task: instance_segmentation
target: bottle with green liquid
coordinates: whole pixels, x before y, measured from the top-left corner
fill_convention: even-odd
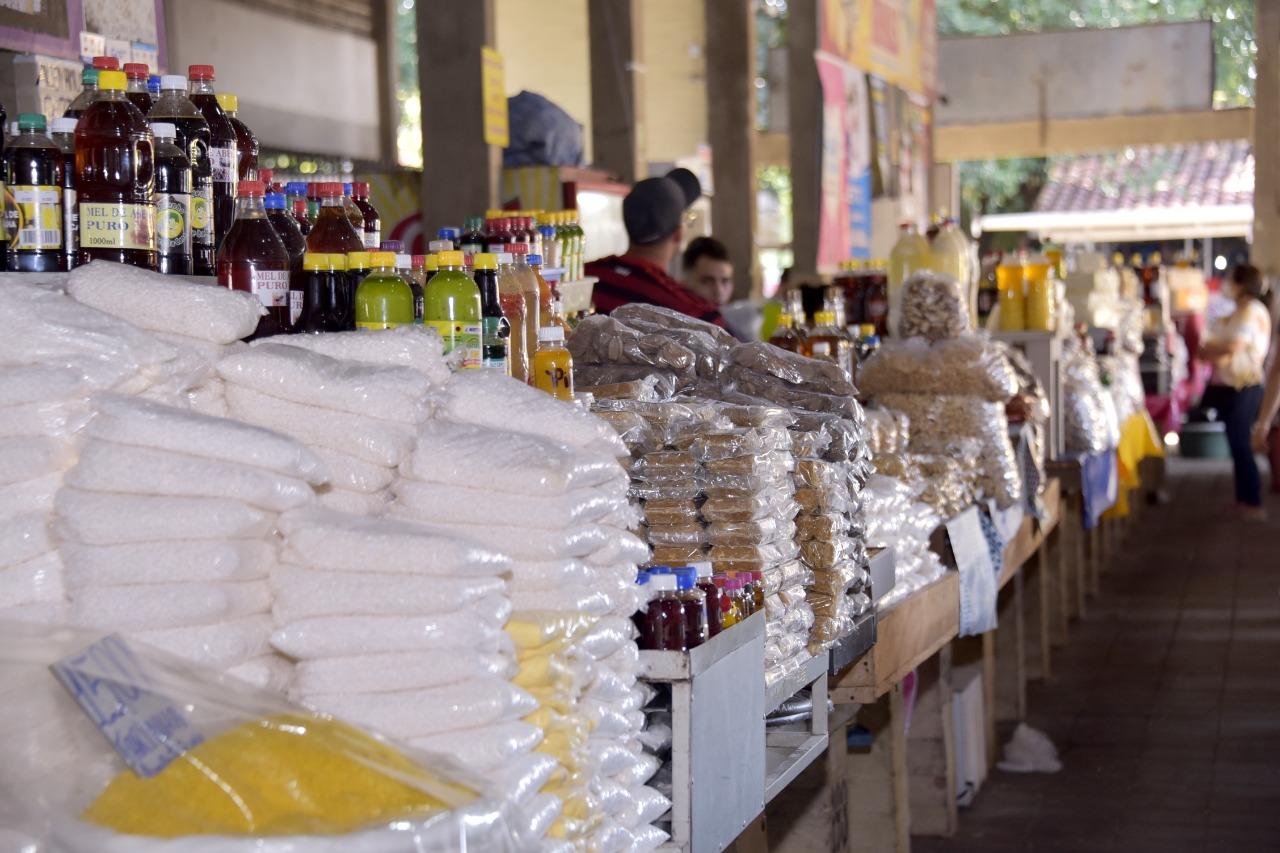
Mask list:
[[[428,281],[425,291],[424,319],[427,326],[435,328],[443,340],[446,353],[461,349],[460,368],[477,369],[483,367],[482,348],[482,306],[479,288],[465,269],[465,257],[463,252],[454,250],[437,253],[439,269]]]
[[[414,324],[414,297],[409,284],[396,271],[396,256],[394,252],[369,252],[373,271],[359,283],[355,296],[355,325],[358,330],[378,330]]]

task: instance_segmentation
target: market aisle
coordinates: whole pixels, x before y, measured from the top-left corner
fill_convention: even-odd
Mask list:
[[[1090,601],[1088,621],[1072,623],[1070,646],[1055,658],[1051,684],[1033,683],[1029,690],[1030,723],[1048,734],[1058,746],[1065,769],[1053,776],[993,773],[971,809],[961,811],[960,832],[952,839],[912,838],[916,853],[1095,851],[1219,851],[1235,853],[1280,849],[1280,501],[1271,500],[1272,521],[1264,526],[1242,524],[1230,515],[1231,479],[1227,462],[1170,460],[1172,503],[1145,518],[1141,541],[1133,541],[1102,580],[1102,598]]]

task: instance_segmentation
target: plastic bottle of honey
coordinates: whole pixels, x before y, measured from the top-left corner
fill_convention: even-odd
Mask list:
[[[154,104],[154,99],[148,88],[149,68],[145,63],[126,63],[123,69],[126,75],[127,81],[126,97],[146,116]]]
[[[312,226],[311,222],[307,216],[306,183],[299,181],[288,181],[284,188],[286,197],[287,209],[304,237],[308,236]]]
[[[381,224],[380,215],[369,199],[370,189],[368,182],[352,182],[352,200],[362,215],[364,247],[372,249],[379,246],[381,239]]]
[[[241,180],[257,177],[259,152],[259,144],[255,134],[238,117],[238,95],[223,92],[216,95],[217,101],[234,129],[237,143],[237,178]],[[269,190],[268,182],[264,182],[264,186]]]
[[[83,69],[81,76],[82,82],[82,89],[67,107],[63,114],[64,118],[78,119],[98,96],[98,70],[92,67]]]
[[[852,365],[852,343],[847,334],[837,324],[835,311],[820,311],[815,313],[816,326],[810,330],[806,340],[807,355],[812,358],[827,360],[836,364],[849,373]]]
[[[509,324],[508,353],[511,375],[520,381],[529,382],[530,355],[528,343],[525,300],[520,281],[516,275],[512,262],[512,256],[508,253],[495,254],[498,270],[497,278],[499,297],[503,313]]]
[[[286,197],[281,193],[268,191],[263,199],[268,220],[285,247],[290,259],[290,279],[291,301],[295,285],[303,274],[303,261],[306,247],[305,240],[296,223],[286,210]],[[345,256],[336,255],[342,262],[341,269],[345,270]],[[290,302],[291,318],[297,307]],[[291,331],[293,327],[291,319]]]
[[[363,234],[353,226],[344,209],[342,184],[334,182],[325,182],[314,185],[322,203],[311,230],[307,235],[307,250],[325,253],[347,253],[365,250]]]
[[[353,182],[338,183],[342,190],[342,201],[343,209],[352,226],[364,241],[364,228],[363,215],[359,206],[355,204],[353,197]],[[399,251],[403,251],[402,247]]]
[[[193,272],[199,276],[215,276],[215,243],[212,164],[209,156],[210,138],[210,127],[203,114],[187,95],[187,79],[181,75],[163,75],[161,79],[161,94],[148,115],[149,120],[170,123],[176,128],[176,143],[186,151],[192,170],[192,184],[189,226],[191,233],[191,248]]]
[[[652,596],[645,612],[640,641],[640,648],[654,650],[681,651],[688,649],[685,629],[684,606],[677,594],[677,579],[675,575],[664,573],[650,573],[648,582]]]
[[[7,255],[7,270],[26,272],[67,270],[63,234],[63,175],[65,167],[62,153],[56,144],[45,135],[46,121],[42,114],[22,113],[19,117],[19,134],[13,142],[5,146],[3,157],[7,190],[13,196],[14,206],[5,212],[10,238]]]
[[[686,646],[691,649],[705,642],[709,637],[707,606],[707,596],[697,585],[696,569],[689,567],[674,569],[677,580],[677,593],[683,604],[685,624]]]
[[[106,70],[99,73],[99,95],[80,118],[75,134],[77,195],[80,212],[80,263],[87,263],[95,259],[110,260],[155,270],[158,264],[155,227],[154,184],[154,136],[142,114],[125,96],[125,77],[123,72]]]
[[[208,155],[212,170],[214,236],[215,246],[219,245],[236,219],[238,171],[238,142],[236,130],[219,104],[213,86],[215,79],[214,67],[210,65],[190,65],[188,71],[189,98],[201,112],[209,126],[210,136]]]
[[[722,609],[721,590],[714,582],[712,576],[712,565],[708,562],[698,562],[691,565],[696,573],[696,587],[704,593],[707,622],[707,634],[708,638],[716,636],[722,629],[721,620]]]
[[[255,294],[268,312],[260,318],[254,338],[290,332],[290,275],[291,261],[286,248],[268,219],[264,204],[264,188],[260,181],[250,180],[239,183],[235,221],[217,250],[218,281],[220,285],[236,290]]]
[[[190,219],[192,180],[192,170],[186,151],[177,144],[175,125],[167,122],[153,122],[152,126],[156,141],[156,185],[155,192],[157,224],[157,240],[159,271],[166,274],[191,275],[193,270]]]
[[[355,324],[357,329],[376,330],[393,328],[414,323],[413,295],[409,285],[395,270],[396,257],[394,252],[377,251],[369,254],[373,269],[360,283],[355,293]]]
[[[53,120],[51,137],[54,143],[58,146],[63,158],[63,252],[68,270],[76,266],[79,243],[78,209],[75,185],[75,136],[76,119],[62,117]]]
[[[538,331],[538,347],[533,357],[532,370],[535,387],[547,392],[558,399],[571,402],[574,394],[572,356],[564,345],[565,333],[564,327],[554,325],[541,327]]]

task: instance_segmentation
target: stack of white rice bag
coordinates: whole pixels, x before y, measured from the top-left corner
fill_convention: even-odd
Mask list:
[[[389,367],[338,359],[295,346],[268,341],[220,360],[216,371],[225,382],[228,407],[232,417],[286,434],[318,452],[334,477],[330,487],[320,492],[321,505],[357,515],[379,515],[385,512],[397,466],[407,459],[412,450],[417,429],[429,414],[427,395],[432,386],[428,377],[409,367]]]
[[[70,621],[77,625],[123,633],[195,661],[223,669],[262,686],[282,687],[289,668],[269,650],[271,596],[266,577],[276,561],[275,527],[278,513],[315,502],[314,486],[327,481],[323,464],[304,448],[283,436],[243,424],[137,398],[106,395],[94,399],[95,415],[83,431],[86,436],[78,462],[67,474],[55,501],[55,529],[64,566]]]
[[[628,479],[616,456],[625,451],[608,424],[505,377],[459,375],[438,396],[441,419],[427,423],[418,437],[418,451],[403,468],[391,514],[491,545],[512,557],[510,589],[515,611],[507,629],[516,645],[517,669],[514,680],[538,700],[538,707],[524,718],[544,733],[537,752],[554,757],[563,770],[542,789],[562,801],[563,812],[550,829],[548,845],[585,845],[601,850],[653,849],[666,835],[648,825],[669,808],[668,800],[642,783],[657,770],[657,760],[645,755],[637,737],[645,721],[640,709],[649,697],[634,679],[638,658],[630,616],[637,608],[636,565],[647,557],[647,548],[626,530],[638,520],[627,498]]]
[[[186,403],[198,411],[223,417],[227,414],[222,384],[212,368],[219,359],[244,347],[240,340],[254,333],[263,308],[253,295],[206,283],[198,283],[126,265],[98,262],[76,268],[67,277],[67,291],[73,299],[146,330],[173,348],[176,354],[166,376],[144,391],[146,397],[169,403]]]

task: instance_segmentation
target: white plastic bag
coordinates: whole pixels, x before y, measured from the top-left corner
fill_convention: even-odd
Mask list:
[[[9,607],[36,602],[53,601],[62,601],[64,597],[61,562],[56,552],[49,552],[22,563],[0,569],[0,607]]]
[[[323,571],[291,565],[280,565],[271,572],[271,583],[274,593],[272,607],[277,624],[286,624],[300,619],[318,616],[353,614],[389,615],[417,615],[448,612],[489,596],[503,594],[504,584],[500,577],[443,577],[439,576]]]
[[[385,513],[391,503],[391,496],[388,491],[368,493],[338,488],[326,487],[318,492],[317,501],[320,506],[331,510],[361,516],[379,516]]]
[[[155,630],[216,623],[244,616],[267,612],[270,605],[270,589],[264,580],[223,583],[136,584],[117,586],[81,586],[71,595],[70,618],[75,625],[117,631]]]
[[[469,648],[492,653],[500,648],[501,627],[510,612],[510,604],[504,599],[489,599],[452,613],[423,616],[337,616],[317,617],[292,623],[273,632],[271,642],[277,649],[295,659],[304,660],[345,655],[457,648]]]
[[[0,485],[10,484],[33,479],[62,471],[69,467],[76,457],[71,443],[46,436],[32,436],[32,437],[0,439]]]
[[[164,497],[127,495],[92,492],[66,487],[57,492],[55,531],[62,537],[86,544],[105,545],[171,540],[236,539],[262,537],[271,531],[275,516],[239,501],[220,498]]]
[[[264,579],[276,560],[276,547],[270,540],[231,540],[142,542],[107,546],[86,545],[69,541],[60,543],[59,549],[64,565],[65,582],[70,590],[91,585],[242,581]]]
[[[52,400],[42,402],[28,403],[0,408],[0,439],[39,436],[49,436],[65,438],[75,434],[89,421],[90,409],[83,400]]]
[[[254,344],[277,344],[301,348],[333,358],[376,365],[408,367],[424,375],[434,386],[442,386],[448,382],[451,374],[443,353],[443,342],[434,329],[422,326],[404,326],[394,329],[373,331],[367,330],[309,335],[276,336]]]
[[[341,489],[371,494],[385,490],[395,479],[397,472],[395,468],[370,463],[348,453],[323,447],[315,447],[311,449],[328,469],[333,487]]]
[[[328,713],[400,739],[406,739],[517,720],[537,709],[538,701],[525,691],[502,679],[487,678],[440,686],[371,694],[310,694],[305,697],[306,704]]]
[[[596,487],[573,490],[557,496],[533,495],[518,495],[496,492],[486,488],[467,488],[462,486],[419,482],[403,479],[395,484],[396,501],[406,514],[429,523],[472,523],[479,518],[500,519],[503,524],[523,528],[553,528],[596,521],[625,507],[628,502],[624,483],[620,481],[617,488]]]
[[[299,694],[374,693],[424,687],[432,687],[486,677],[508,678],[514,674],[514,665],[507,656],[459,648],[449,648],[441,650],[421,650],[410,652],[353,655],[305,660],[297,665],[293,681],[293,691]]]
[[[544,737],[543,730],[526,722],[517,720],[492,725],[470,728],[444,733],[409,739],[408,743],[428,751],[450,756],[463,765],[484,772],[504,765],[512,759],[535,749]]]
[[[33,403],[70,400],[86,397],[90,389],[81,371],[66,367],[58,367],[35,364],[18,365],[8,364],[0,374],[0,409]]]
[[[0,568],[19,564],[52,550],[55,546],[48,530],[49,516],[46,512],[21,514],[0,522]]]

